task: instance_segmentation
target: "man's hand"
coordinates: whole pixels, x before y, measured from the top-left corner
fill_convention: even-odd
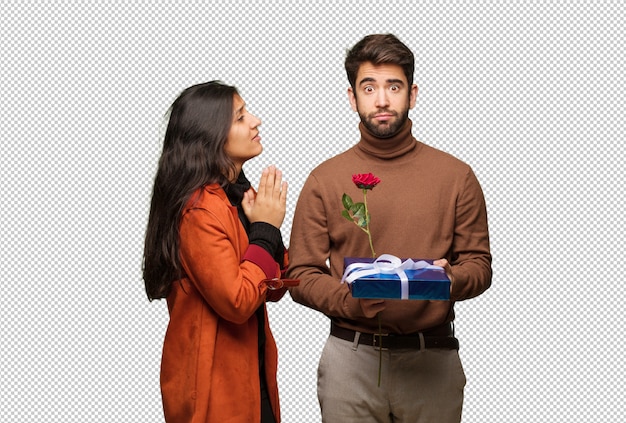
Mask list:
[[[452,287],[454,282],[454,279],[452,273],[452,268],[447,259],[442,258],[442,259],[435,260],[433,261],[433,265],[438,266],[443,268],[446,273],[446,274],[450,281],[450,291],[452,291]]]

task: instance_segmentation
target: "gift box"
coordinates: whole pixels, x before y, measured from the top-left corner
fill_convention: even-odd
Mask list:
[[[348,283],[353,297],[358,298],[381,299],[450,300],[450,281],[442,267],[434,266],[431,260],[417,259],[402,259],[389,255],[383,255],[376,259],[368,258],[345,257],[344,262],[344,274],[341,282]]]

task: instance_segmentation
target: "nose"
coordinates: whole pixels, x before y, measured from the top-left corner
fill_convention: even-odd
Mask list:
[[[261,119],[259,118],[255,115],[253,115],[253,119],[251,121],[252,127],[255,128],[258,126],[260,126],[262,123]]]
[[[381,108],[386,108],[389,104],[388,98],[386,90],[378,90],[376,97],[376,107]]]

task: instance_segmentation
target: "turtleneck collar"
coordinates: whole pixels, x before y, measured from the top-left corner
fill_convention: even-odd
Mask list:
[[[233,206],[237,207],[241,204],[244,194],[251,186],[251,184],[244,174],[242,169],[236,181],[227,185],[224,189],[230,202]]]
[[[361,135],[360,142],[356,145],[359,149],[368,154],[383,159],[392,159],[403,155],[414,149],[417,143],[411,132],[412,126],[412,121],[408,119],[398,133],[389,138],[380,138],[375,136],[369,132],[363,123],[359,123],[359,128]]]

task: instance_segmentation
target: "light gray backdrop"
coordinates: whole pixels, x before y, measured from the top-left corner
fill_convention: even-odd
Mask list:
[[[392,32],[416,53],[417,106],[410,113],[416,137],[471,164],[484,188],[490,221],[494,275],[492,288],[480,297],[457,305],[457,332],[468,381],[463,417],[465,422],[542,421],[620,422],[626,410],[623,393],[623,330],[624,188],[624,44],[621,37],[626,18],[617,1],[509,2],[469,2],[333,1],[278,2],[233,0],[212,2],[117,1],[3,2],[0,20],[1,78],[1,206],[1,358],[0,407],[3,421],[162,422],[159,376],[161,346],[168,319],[165,301],[147,302],[141,277],[143,239],[166,110],[183,88],[215,78],[238,86],[251,111],[263,119],[261,131],[266,151],[245,168],[256,186],[261,168],[274,163],[284,170],[290,185],[287,219],[281,231],[288,243],[295,201],[308,172],[320,162],[356,143],[358,116],[349,109],[343,65],[344,51],[368,33]],[[284,422],[319,422],[316,394],[316,364],[329,329],[327,319],[287,298],[268,307],[280,354],[279,378]]]

